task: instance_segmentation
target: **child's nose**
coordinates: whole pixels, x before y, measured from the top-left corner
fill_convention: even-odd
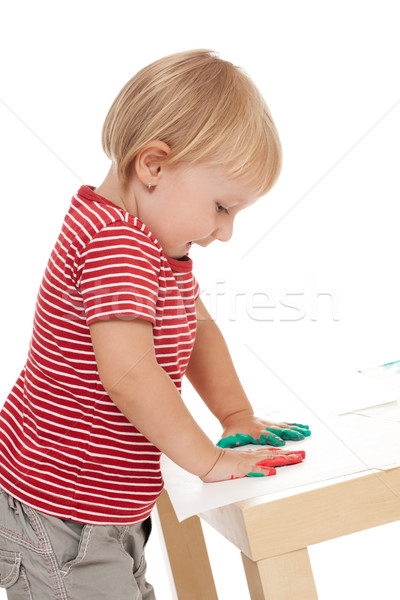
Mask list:
[[[213,237],[218,240],[221,241],[225,242],[229,241],[232,236],[233,230],[233,219],[229,221],[226,221],[223,225],[219,225],[217,229],[215,231]]]

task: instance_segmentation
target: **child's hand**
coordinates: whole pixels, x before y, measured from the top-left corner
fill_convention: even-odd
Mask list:
[[[258,477],[275,475],[277,470],[273,467],[295,464],[301,462],[305,456],[305,451],[289,451],[274,449],[268,449],[258,448],[256,449],[224,449],[211,471],[201,478],[203,482],[207,483],[240,478],[247,476]]]
[[[231,416],[223,422],[224,429],[222,438],[217,445],[224,448],[231,448],[248,444],[257,444],[264,445],[281,446],[285,445],[285,440],[298,441],[312,434],[308,426],[296,423],[291,423],[283,422],[277,423],[258,418],[253,415],[245,415],[241,414]]]

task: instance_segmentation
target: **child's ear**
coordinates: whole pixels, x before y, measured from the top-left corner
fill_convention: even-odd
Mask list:
[[[151,183],[152,188],[156,186],[162,174],[162,165],[163,161],[171,152],[170,147],[165,143],[159,140],[152,140],[143,147],[138,153],[135,159],[135,170],[138,178],[146,188]]]

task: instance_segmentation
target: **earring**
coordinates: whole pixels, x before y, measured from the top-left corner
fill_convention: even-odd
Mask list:
[[[152,186],[152,183],[150,182],[148,182],[147,186],[147,190],[148,188],[150,190]]]

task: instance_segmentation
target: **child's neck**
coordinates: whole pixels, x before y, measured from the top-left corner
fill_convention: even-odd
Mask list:
[[[105,198],[123,210],[137,216],[137,210],[135,198],[132,190],[128,186],[120,184],[113,167],[111,167],[104,181],[95,189],[95,193]]]

